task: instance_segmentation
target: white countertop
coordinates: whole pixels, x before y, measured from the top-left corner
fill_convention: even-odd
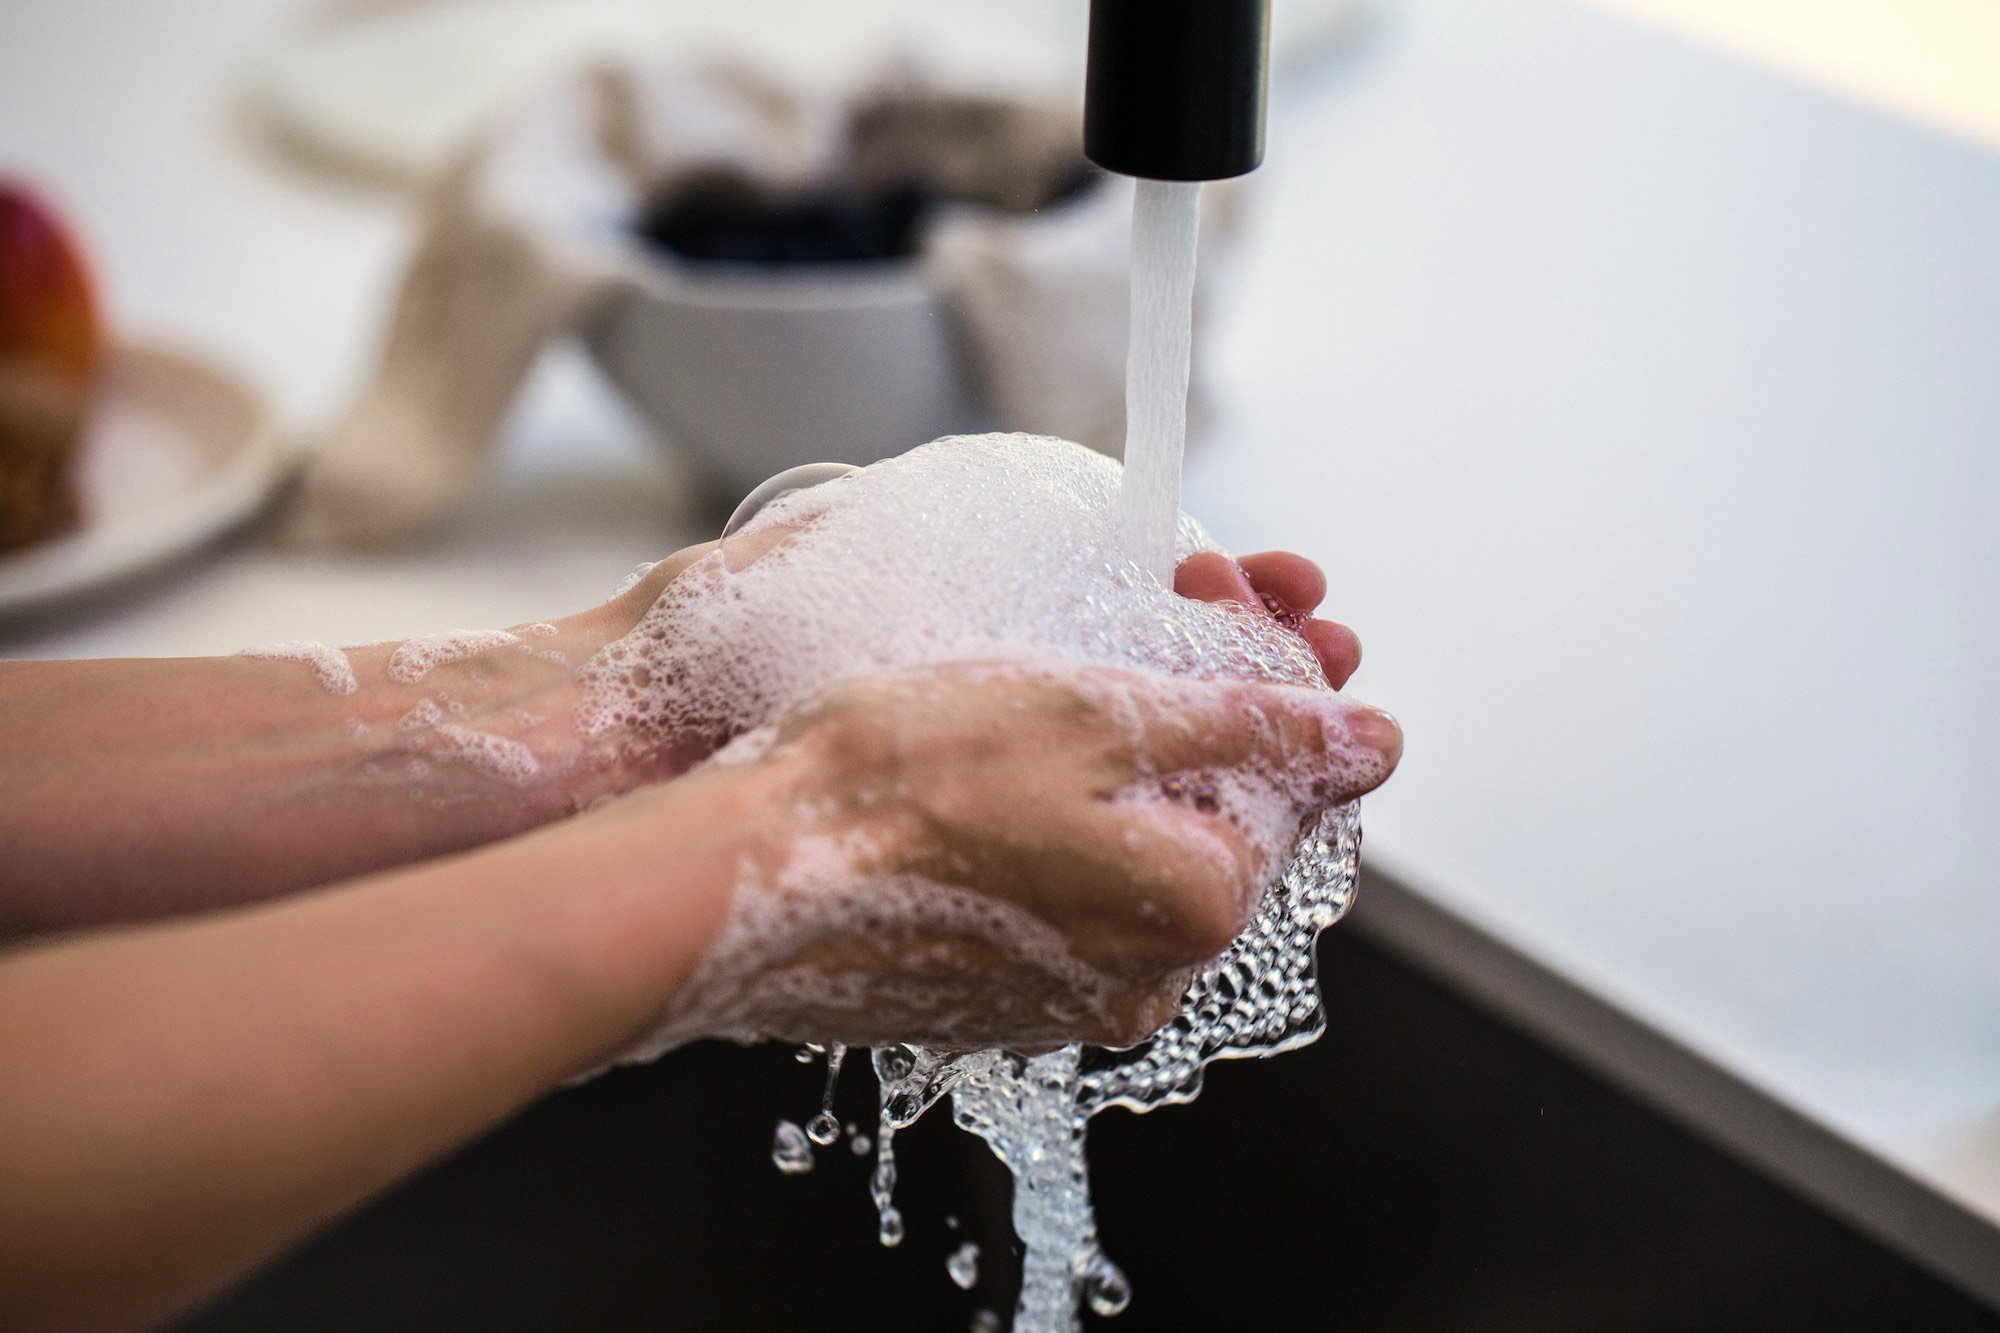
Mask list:
[[[1333,608],[1369,645],[1356,691],[1399,712],[1410,734],[1405,769],[1367,808],[1369,854],[1412,886],[1780,1100],[2000,1223],[2000,663],[2000,157],[1563,0],[1409,0],[1389,7],[1369,47],[1283,90],[1239,268],[1210,346],[1218,420],[1188,472],[1188,506],[1235,548],[1295,547],[1330,569]],[[360,374],[407,236],[396,205],[286,178],[245,146],[228,113],[229,80],[293,9],[285,0],[74,1],[0,16],[0,161],[49,183],[89,234],[122,321],[191,336],[259,377],[295,424],[320,420]],[[406,560],[307,561],[240,544],[76,616],[0,630],[2,656],[218,652],[291,636],[342,640],[538,618],[599,599],[632,564],[694,537],[668,468],[571,355],[547,363],[510,430],[508,467],[461,524]]]
[[[1359,627],[1369,654],[1354,688],[1400,712],[1410,737],[1403,769],[1367,807],[1370,855],[1415,887],[1773,1095],[2000,1219],[2000,561],[2000,159],[1618,19],[1551,0],[1411,0],[1361,61],[1277,108],[1254,242],[1218,348],[1230,409],[1215,445],[1191,465],[1187,501],[1229,545],[1297,547],[1330,568],[1333,610]]]

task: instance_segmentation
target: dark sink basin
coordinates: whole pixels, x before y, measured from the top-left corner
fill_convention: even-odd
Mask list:
[[[1314,1048],[1270,1060],[1214,1067],[1200,1101],[1140,1118],[1114,1111],[1093,1122],[1091,1154],[1105,1247],[1133,1278],[1134,1301],[1110,1329],[1461,1330],[2000,1330],[2000,1317],[1343,928],[1322,940],[1322,973],[1334,1025]],[[783,1050],[706,1044],[551,1097],[504,1128],[338,1226],[178,1326],[185,1332],[353,1330],[959,1330],[978,1307],[1012,1310],[1006,1177],[980,1145],[937,1113],[898,1139],[907,1240],[895,1251],[876,1245],[864,1161],[837,1144],[809,1176],[781,1177],[768,1158],[774,1120],[815,1110],[820,1072]],[[944,1256],[968,1236],[989,1256],[971,1294],[947,1281]],[[859,1073],[842,1090],[845,1118],[867,1122],[873,1082]]]

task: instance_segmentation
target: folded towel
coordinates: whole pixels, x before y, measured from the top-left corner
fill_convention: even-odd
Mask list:
[[[398,294],[380,360],[371,380],[316,447],[282,531],[293,541],[317,545],[383,545],[406,539],[449,511],[477,478],[510,405],[543,344],[583,323],[595,307],[658,262],[633,229],[651,199],[719,169],[772,194],[838,180],[860,189],[911,185],[948,200],[921,223],[918,263],[952,307],[975,394],[999,426],[1073,438],[1115,455],[1122,449],[1124,359],[1129,300],[1130,182],[1108,177],[1081,187],[1080,107],[946,91],[902,72],[844,97],[787,85],[740,64],[601,65],[543,90],[480,135],[432,186],[423,206],[421,239]],[[1227,197],[1211,189],[1203,259],[1225,228]]]

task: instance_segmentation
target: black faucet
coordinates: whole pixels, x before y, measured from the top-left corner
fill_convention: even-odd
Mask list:
[[[1270,0],[1091,0],[1084,124],[1084,152],[1096,165],[1127,176],[1170,181],[1216,180],[1245,174],[1258,166],[1263,156]]]

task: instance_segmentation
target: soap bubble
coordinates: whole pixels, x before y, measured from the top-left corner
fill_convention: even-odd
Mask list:
[[[342,695],[354,693],[359,685],[346,654],[340,649],[313,641],[288,641],[243,649],[236,656],[303,663],[312,670],[318,682],[329,694]]]

